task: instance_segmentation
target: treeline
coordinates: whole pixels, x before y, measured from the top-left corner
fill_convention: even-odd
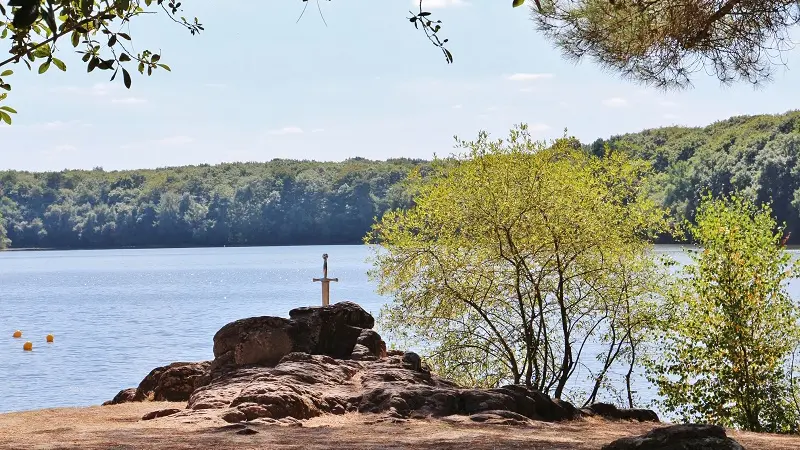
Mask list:
[[[192,166],[145,170],[107,172],[102,170],[35,173],[12,171],[0,172],[0,216],[11,246],[17,248],[98,248],[166,246],[285,245],[360,243],[375,218],[380,217],[387,209],[408,207],[411,201],[401,182],[414,167],[425,173],[430,164],[422,160],[394,159],[379,162],[355,158],[340,163],[282,160],[275,160],[265,163],[242,163]]]
[[[786,222],[786,231],[793,233],[789,243],[800,243],[800,135],[800,110],[777,115],[738,116],[701,128],[669,127],[612,137],[607,140],[598,139],[587,148],[599,156],[605,145],[649,161],[657,172],[651,194],[677,218],[687,218],[693,221],[697,207],[704,192],[709,191],[715,196],[737,192],[759,203],[771,202],[773,211],[779,223]]]
[[[398,159],[377,161],[356,158],[341,162],[275,160],[264,163],[240,163],[108,172],[100,170],[39,173],[0,171],[0,243],[5,228],[8,243],[15,248],[105,248],[137,246],[301,245],[359,243],[373,222],[391,208],[407,208],[413,201],[401,182],[414,167],[426,174],[431,164],[424,160]],[[791,244],[800,240],[800,110],[784,114],[734,117],[702,128],[668,127],[601,139],[583,146],[586,151],[600,155],[607,146],[651,162],[656,172],[651,194],[676,217],[692,219],[701,197],[708,188],[715,195],[737,191],[759,202],[772,201],[773,212],[792,234]]]

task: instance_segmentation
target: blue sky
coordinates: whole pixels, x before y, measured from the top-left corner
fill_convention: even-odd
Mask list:
[[[514,123],[527,122],[539,139],[562,136],[564,128],[585,142],[619,133],[675,124],[698,126],[739,114],[779,113],[800,107],[800,49],[784,55],[789,68],[778,68],[774,82],[758,90],[746,85],[723,88],[715,78],[699,73],[693,90],[676,93],[661,93],[618,78],[587,61],[577,64],[565,60],[535,31],[526,8],[511,9],[509,1],[481,0],[424,0],[443,24],[442,36],[449,38],[455,61],[451,66],[406,19],[412,0],[319,0],[327,25],[322,22],[314,0],[298,24],[302,1],[239,0],[229,9],[209,0],[184,0],[185,15],[198,17],[207,30],[195,37],[162,16],[139,17],[130,27],[136,49],[159,49],[172,72],[159,72],[148,78],[134,73],[132,90],[125,90],[121,78],[109,84],[109,74],[96,70],[89,75],[68,43],[62,44],[67,73],[52,69],[44,75],[29,74],[23,66],[14,67],[13,90],[7,103],[20,111],[11,127],[0,127],[0,169],[49,170],[103,166],[106,170],[234,161],[265,161],[274,158],[337,160],[358,156],[374,159],[402,156],[428,158],[453,152],[453,135],[472,139],[480,129],[503,136]]]

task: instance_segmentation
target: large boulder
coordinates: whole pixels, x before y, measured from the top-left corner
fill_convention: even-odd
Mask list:
[[[213,337],[214,369],[255,365],[262,365],[273,366],[279,362],[282,357],[292,352],[298,337],[303,335],[305,331],[300,329],[300,325],[289,319],[266,316],[238,320],[223,326]]]
[[[381,338],[376,332],[371,331],[374,325],[374,318],[357,304],[350,302],[340,302],[329,306],[303,307],[294,309],[289,312],[290,318],[301,325],[303,329],[303,335],[296,338],[294,350],[314,354],[325,355],[340,359],[348,359],[357,344],[365,345],[378,357],[380,350],[379,343]],[[371,330],[365,336],[360,343],[359,339],[365,330]],[[372,339],[377,336],[377,340]]]
[[[621,409],[612,404],[604,403],[595,403],[583,411],[590,415],[598,415],[608,419],[626,420],[644,422],[658,422],[660,421],[657,414],[653,410],[645,409],[638,409],[634,408],[628,409]]]
[[[155,401],[187,401],[192,393],[198,388],[210,383],[210,362],[193,363],[185,362],[177,362],[169,365],[153,369],[142,381],[137,388],[134,401],[150,400]]]
[[[176,362],[169,365],[155,368],[142,380],[137,388],[122,389],[112,400],[103,403],[104,406],[131,402],[154,401],[188,401],[192,393],[198,388],[206,385],[211,381],[210,362],[200,362],[196,363],[184,362]]]
[[[714,425],[688,424],[686,425],[676,425],[655,429],[641,436],[623,438],[603,446],[601,450],[745,450],[740,444],[727,436],[725,430],[721,427]]]
[[[129,388],[120,391],[112,400],[104,402],[102,405],[104,406],[120,404],[125,403],[132,402],[136,401],[137,388]]]
[[[300,352],[318,355],[325,355],[339,359],[352,358],[366,360],[380,357],[382,349],[380,335],[371,329],[374,325],[374,318],[357,304],[350,302],[340,302],[329,306],[307,307],[297,308],[290,311],[290,319],[266,316],[249,318],[235,321],[224,326],[214,335],[214,355],[213,370],[214,376],[236,368],[256,365],[265,366],[274,366],[285,356],[293,352]]]

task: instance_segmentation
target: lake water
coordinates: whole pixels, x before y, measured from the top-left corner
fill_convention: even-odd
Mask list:
[[[329,253],[329,275],[341,279],[331,286],[331,301],[353,300],[375,316],[388,299],[377,295],[367,277],[369,248],[363,246],[305,246],[287,247],[126,250],[19,252],[0,252],[0,412],[54,407],[96,405],[110,399],[122,388],[135,387],[152,368],[177,361],[212,360],[213,334],[225,324],[241,318],[263,315],[288,316],[288,311],[294,307],[320,304],[320,285],[310,280],[321,275],[321,253]],[[679,260],[687,261],[677,246],[660,246],[658,251],[670,253]],[[794,298],[800,298],[800,282],[789,285]],[[34,352],[22,352],[22,343],[29,340],[34,344]],[[10,336],[15,329],[23,330],[23,339],[14,339]],[[647,397],[646,388],[641,381],[636,385],[641,396]],[[47,333],[55,334],[55,344],[45,344]]]

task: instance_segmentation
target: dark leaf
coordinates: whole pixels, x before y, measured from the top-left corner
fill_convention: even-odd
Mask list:
[[[36,3],[34,3],[30,6],[22,7],[18,9],[14,12],[14,16],[12,21],[12,25],[16,28],[27,28],[34,24],[39,17],[39,9]]]
[[[94,5],[94,0],[80,0],[81,4],[81,11],[84,17],[90,17],[92,13]]]
[[[156,54],[152,56],[151,61],[154,63],[159,61],[160,59],[160,55]]]
[[[51,8],[46,11],[43,9],[42,14],[46,20],[48,27],[53,34],[55,34],[58,32],[57,25],[55,19],[55,14],[52,8]]]
[[[13,70],[9,69],[6,70],[4,70],[1,74],[0,72],[0,77],[2,77],[9,76],[13,74]]]
[[[111,36],[108,41],[107,45],[109,46],[107,47],[112,47],[116,44],[117,40],[117,39],[116,35],[111,35]]]
[[[525,0],[513,0],[512,7],[518,7],[522,5],[523,5],[524,1]],[[537,3],[538,5],[538,2]]]
[[[8,2],[8,6],[11,7],[26,7],[30,8],[31,6],[35,6],[39,4],[38,0],[9,0]]]
[[[12,123],[10,115],[2,111],[0,111],[0,120],[4,122],[9,125]]]
[[[87,67],[87,72],[91,72],[97,67],[100,62],[100,60],[99,59],[95,57],[91,57]]]
[[[130,56],[126,53],[122,53],[119,58],[120,62],[126,62],[131,60]]]
[[[123,74],[123,80],[126,87],[126,88],[130,89],[131,85],[131,77],[128,71],[124,68],[122,68]]]

